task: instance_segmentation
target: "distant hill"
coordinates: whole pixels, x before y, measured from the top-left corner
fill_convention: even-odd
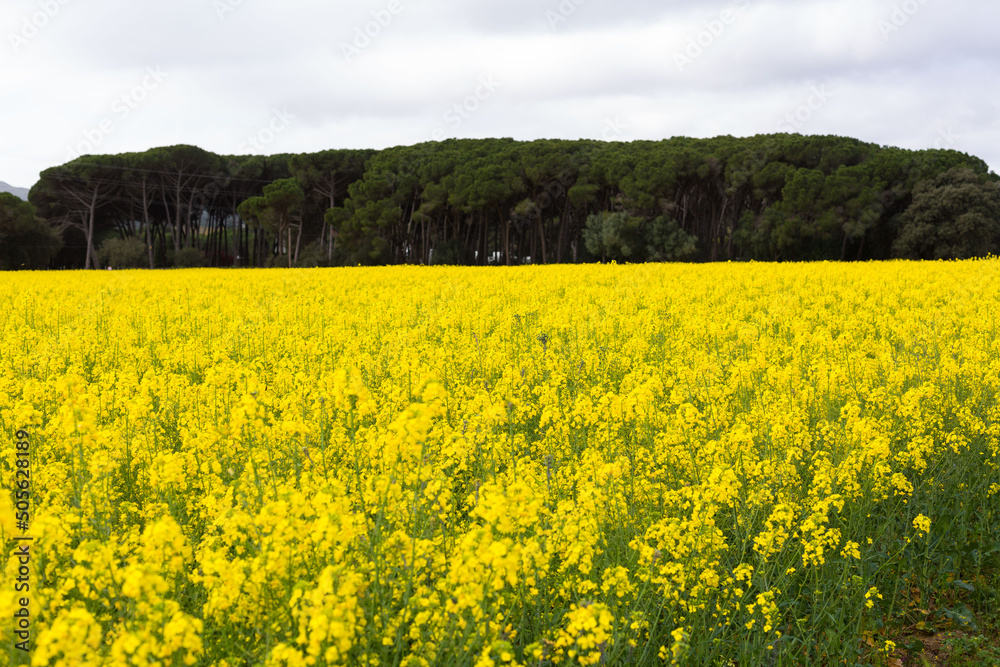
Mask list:
[[[25,188],[20,188],[12,186],[0,180],[0,192],[9,192],[22,199],[27,201],[28,197],[29,189]]]

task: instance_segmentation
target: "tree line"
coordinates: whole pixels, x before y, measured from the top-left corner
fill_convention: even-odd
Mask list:
[[[910,151],[841,137],[776,134],[751,137],[624,142],[490,139],[431,142],[382,150],[331,150],[303,155],[222,156],[188,145],[117,155],[85,156],[45,171],[25,202],[0,199],[0,268],[223,266],[316,266],[392,264],[514,265],[528,263],[758,260],[762,261],[968,258],[1000,250],[1000,180],[981,159],[951,150]]]

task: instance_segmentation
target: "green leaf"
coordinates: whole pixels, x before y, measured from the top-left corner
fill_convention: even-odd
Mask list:
[[[956,626],[978,632],[979,630],[972,612],[966,605],[962,604],[952,609],[942,609],[940,613],[943,617],[955,624]]]
[[[971,592],[975,592],[975,586],[974,586],[959,579],[957,579],[951,582],[951,586],[964,590]]]

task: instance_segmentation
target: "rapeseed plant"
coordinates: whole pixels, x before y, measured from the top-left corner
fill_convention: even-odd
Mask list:
[[[495,270],[408,268],[226,272],[7,274],[0,283],[0,457],[14,470],[17,431],[30,433],[31,507],[28,531],[21,530],[15,496],[0,496],[0,529],[11,554],[16,535],[33,537],[30,573],[31,652],[0,651],[0,664],[71,665],[264,665],[849,664],[884,661],[897,647],[893,630],[919,609],[953,620],[995,588],[1000,558],[1000,401],[999,337],[992,313],[1000,299],[1000,261],[952,263],[534,267]],[[0,616],[11,619],[22,595],[13,589],[21,565],[13,554],[5,563]],[[13,647],[12,624],[0,636]]]

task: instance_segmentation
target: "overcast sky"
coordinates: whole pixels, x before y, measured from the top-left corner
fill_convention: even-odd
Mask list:
[[[912,149],[946,147],[977,155],[1000,172],[1000,2],[980,0],[467,0],[3,0],[0,4],[0,181],[29,188],[42,170],[86,153],[117,153],[175,144],[194,144],[221,154],[311,152],[331,148],[381,148],[448,137],[579,138],[622,140],[791,132],[843,135]]]

